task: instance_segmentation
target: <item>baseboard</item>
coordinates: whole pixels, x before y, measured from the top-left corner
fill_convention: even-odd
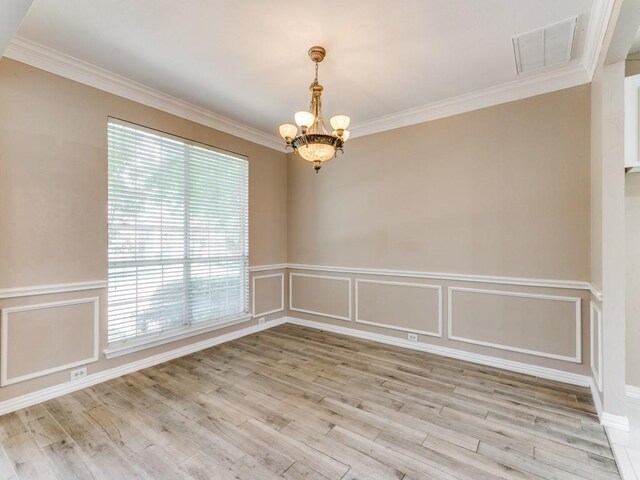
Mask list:
[[[90,374],[83,379],[72,382],[68,382],[43,389],[0,402],[0,415],[2,415],[79,390],[95,385],[114,378],[162,363],[186,355],[277,326],[285,323],[287,318],[283,317],[278,319],[244,328],[230,333],[214,337],[195,343],[136,361],[117,367]]]
[[[620,430],[625,431],[629,431],[630,429],[628,418],[624,416],[615,415],[607,412],[603,412],[601,419],[601,424],[606,427]]]
[[[603,407],[595,378],[591,377],[591,381],[590,388],[597,414],[597,415],[602,425],[603,411]]]
[[[630,385],[626,385],[625,390],[626,396],[630,398],[640,398],[640,387]]]
[[[456,349],[411,341],[386,335],[378,334],[342,326],[338,326],[294,317],[286,317],[287,323],[313,328],[396,346],[412,349],[467,361],[474,363],[503,369],[579,386],[590,387],[592,377],[549,368],[536,366]]]
[[[415,342],[395,337],[330,324],[292,317],[286,317],[286,322],[295,325],[308,327],[391,345],[397,346],[467,361],[478,364],[494,367],[556,381],[590,388],[597,414],[601,424],[606,427],[629,431],[629,423],[627,417],[604,412],[594,380],[590,376],[566,372],[559,370],[522,363],[450,348]],[[640,397],[640,388],[636,389]]]
[[[149,367],[220,344],[287,323],[318,329],[363,339],[462,360],[575,385],[591,387],[599,418],[604,426],[625,430],[629,429],[628,418],[603,412],[593,379],[588,376],[561,371],[464,351],[455,349],[411,341],[395,337],[355,329],[292,317],[282,317],[262,324],[255,325],[165,352],[117,367],[92,374],[78,381],[68,382],[50,387],[0,402],[0,416],[5,414],[113,379]],[[628,390],[640,395],[640,388],[627,386]]]

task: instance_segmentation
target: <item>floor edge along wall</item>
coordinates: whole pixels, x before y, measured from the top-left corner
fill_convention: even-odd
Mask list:
[[[156,355],[118,367],[91,374],[82,380],[60,384],[4,401],[0,402],[0,415],[8,413],[112,379],[186,355],[287,323],[341,334],[385,344],[416,350],[502,369],[589,388],[593,391],[595,386],[590,376],[566,372],[559,370],[522,363],[445,347],[413,342],[395,337],[293,317],[283,317],[259,325],[255,325]],[[629,428],[625,425],[626,417],[617,417],[603,412],[598,403],[598,395],[593,395],[601,423],[605,426],[621,429]]]

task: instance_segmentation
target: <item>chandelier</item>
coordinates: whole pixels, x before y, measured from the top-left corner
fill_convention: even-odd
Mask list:
[[[313,163],[313,167],[316,173],[321,169],[322,163],[334,158],[338,151],[343,152],[343,146],[349,137],[348,127],[351,119],[345,115],[335,115],[330,120],[330,124],[333,129],[332,134],[327,133],[322,116],[321,105],[321,95],[324,88],[318,82],[318,65],[325,57],[326,51],[323,47],[316,46],[309,48],[308,55],[315,64],[315,79],[309,88],[311,92],[311,102],[309,111],[298,111],[294,117],[296,123],[300,128],[300,134],[297,126],[292,124],[284,124],[279,127],[279,132],[286,142],[285,148],[292,148],[295,153],[300,155],[303,159]]]

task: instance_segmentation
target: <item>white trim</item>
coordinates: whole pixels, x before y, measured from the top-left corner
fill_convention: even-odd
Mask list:
[[[526,77],[478,91],[449,98],[360,122],[351,129],[353,138],[433,120],[579,85],[589,83],[593,77],[613,6],[614,0],[595,0],[592,7],[581,60],[566,67]],[[15,36],[3,54],[10,58],[61,76],[216,129],[247,140],[281,151],[284,146],[280,138],[193,104],[184,101],[24,38]]]
[[[419,342],[415,342],[396,337],[378,334],[349,327],[333,325],[294,317],[287,317],[287,323],[318,329],[372,341],[416,350],[471,362],[482,365],[490,366],[507,370],[580,386],[589,387],[591,380],[590,376],[508,360],[446,347]]]
[[[603,412],[601,418],[601,424],[606,427],[629,432],[628,431],[630,430],[628,417],[612,414],[608,412]]]
[[[314,265],[292,264],[281,263],[283,264],[269,264],[249,267],[249,272],[253,273],[265,271],[290,269],[297,270],[322,271],[341,273],[398,277],[403,277],[446,280],[480,283],[512,285],[565,289],[586,290],[590,291],[597,300],[602,301],[602,294],[592,283],[581,281],[525,278],[443,273],[403,270],[395,270],[364,268],[356,268]],[[104,288],[108,288],[108,280],[92,281],[0,289],[0,299],[59,293],[63,293]]]
[[[580,64],[575,63],[566,67],[514,80],[500,85],[411,108],[358,123],[350,129],[352,138],[358,137],[430,121],[505,103],[584,84],[589,83],[590,79],[584,67]]]
[[[480,283],[514,285],[537,287],[544,287],[564,289],[585,290],[591,291],[593,288],[589,282],[582,281],[544,279],[538,279],[515,277],[492,276],[465,274],[445,273],[405,270],[395,270],[383,269],[343,267],[299,264],[288,264],[288,269],[315,271],[327,271],[327,272],[398,277],[404,277],[445,280]]]
[[[620,416],[605,412],[604,413],[603,407],[597,386],[593,377],[590,377],[590,388],[597,414],[601,424],[605,427],[625,431],[629,431],[629,422],[627,416]]]
[[[599,59],[609,22],[614,6],[615,0],[593,0],[592,6],[582,57],[582,63],[589,77],[590,82],[593,78]]]
[[[108,284],[107,280],[98,280],[94,281],[42,285],[27,287],[20,287],[0,289],[0,299],[14,298],[30,296],[73,292],[106,288]]]
[[[314,275],[295,273],[289,273],[289,310],[321,316],[350,322],[352,319],[351,310],[352,312],[352,297],[351,278],[320,275]],[[293,307],[293,291],[292,289],[294,276],[310,278],[320,278],[339,281],[344,281],[348,283],[348,304],[349,316],[346,317],[309,310],[296,308]]]
[[[1,336],[0,359],[0,386],[6,386],[21,382],[90,363],[95,362],[99,360],[99,319],[100,315],[99,304],[99,297],[88,297],[90,298],[75,299],[31,305],[25,305],[3,308],[0,323]],[[93,303],[93,352],[91,357],[38,371],[12,378],[8,378],[8,346],[9,342],[8,333],[8,329],[9,315],[13,313],[50,308],[55,308],[73,305],[83,304],[86,303]]]
[[[237,121],[136,82],[55,50],[22,37],[15,36],[4,52],[4,56],[75,81],[169,113],[270,148],[284,152],[284,143],[280,138],[243,124]]]
[[[243,314],[226,319],[222,324],[217,320],[213,322],[206,322],[172,330],[159,334],[118,342],[108,346],[103,352],[106,359],[110,359],[173,342],[198,335],[207,333],[248,321],[252,318],[250,314]]]
[[[518,292],[478,289],[458,287],[448,287],[448,339],[456,341],[490,347],[510,351],[548,358],[575,363],[582,363],[581,304],[581,299],[577,297],[566,297],[546,295],[533,294],[522,292]],[[575,304],[575,349],[576,353],[573,357],[517,347],[496,343],[482,341],[453,335],[453,293],[457,291],[490,295],[518,297],[567,302],[571,302]]]
[[[637,171],[637,167],[640,166],[640,144],[638,135],[640,120],[640,75],[629,76],[624,78],[625,86],[624,100],[625,106],[625,133],[624,140],[625,168],[634,168],[633,172]]]
[[[276,273],[278,274],[273,274],[256,276],[252,277],[252,307],[253,317],[264,316],[279,312],[284,311],[285,307],[285,300],[284,273]],[[255,304],[256,280],[268,278],[274,278],[279,276],[281,280],[281,307],[268,311],[257,313],[255,311]]]
[[[632,398],[640,398],[640,387],[631,385],[626,385],[625,388],[625,393],[627,397]]]
[[[602,379],[602,371],[603,361],[602,352],[603,344],[602,313],[601,309],[594,302],[590,302],[590,366],[595,382],[597,390],[601,392],[603,380]],[[598,336],[598,359],[594,358],[594,328],[597,328]],[[597,321],[597,325],[593,324]],[[596,359],[597,361],[597,369],[596,366]]]
[[[271,264],[254,266],[250,266],[249,268],[249,272],[254,273],[254,272],[258,272],[274,270],[278,270],[287,269],[288,265],[285,263],[281,263],[283,264]]]
[[[589,286],[589,290],[593,297],[597,299],[598,301],[602,302],[603,298],[603,296],[602,292],[598,290],[596,286],[590,283]]]
[[[355,322],[389,329],[413,333],[442,338],[443,332],[443,307],[442,286],[416,283],[396,282],[388,281],[370,280],[355,278]],[[409,287],[416,288],[435,289],[438,293],[438,332],[433,332],[422,330],[414,329],[382,323],[365,320],[359,318],[359,290],[358,288],[360,283],[378,284]]]
[[[640,399],[640,387],[631,385],[626,385],[625,388],[625,393],[628,398]]]
[[[406,348],[471,362],[575,385],[591,388],[598,415],[602,419],[602,409],[597,392],[593,392],[595,385],[592,377],[498,358],[419,342],[414,342],[390,336],[371,333],[366,331],[291,317],[282,317],[277,319],[204,340],[123,365],[91,374],[80,380],[56,385],[0,402],[0,416],[76,391],[149,367],[258,332],[287,323],[347,335],[353,337]],[[602,424],[611,428],[624,427],[624,418],[608,414],[605,418],[608,422]]]
[[[79,390],[146,368],[186,355],[277,326],[287,322],[285,317],[259,325],[255,325],[188,345],[116,367],[91,374],[84,378],[73,382],[68,382],[43,389],[0,402],[0,416],[63,395]]]
[[[600,396],[600,394],[596,385],[593,376],[590,379],[590,388],[592,396],[596,410],[597,416],[602,424],[602,418],[603,408]]]

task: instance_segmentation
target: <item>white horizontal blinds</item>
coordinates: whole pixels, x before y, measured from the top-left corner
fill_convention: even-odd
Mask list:
[[[109,255],[108,342],[112,343],[164,332],[202,322],[221,323],[235,316],[248,312],[248,162],[243,158],[110,118],[108,130],[109,164]]]

